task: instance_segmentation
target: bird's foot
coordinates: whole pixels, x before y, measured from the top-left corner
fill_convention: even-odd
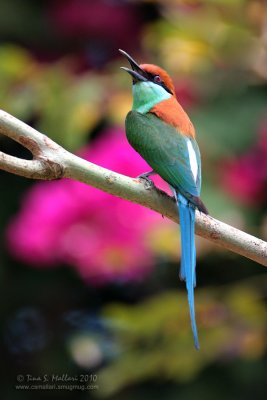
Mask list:
[[[136,177],[144,182],[144,185],[147,190],[148,189],[155,187],[155,185],[153,181],[147,177],[141,176]]]
[[[144,181],[144,185],[146,189],[149,189],[155,187],[155,186],[154,182],[150,179],[149,180],[149,176],[157,174],[153,171],[151,171],[146,173],[141,174],[136,177],[138,179],[142,179]]]

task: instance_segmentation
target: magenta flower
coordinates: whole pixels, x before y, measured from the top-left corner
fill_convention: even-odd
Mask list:
[[[31,265],[39,267],[55,266],[59,264],[67,264],[75,267],[85,280],[94,284],[102,284],[114,281],[142,280],[152,268],[153,254],[147,242],[147,235],[158,223],[162,224],[162,218],[156,213],[134,204],[115,197],[81,183],[65,179],[60,181],[38,183],[25,195],[20,212],[11,222],[7,231],[7,238],[10,251],[19,259]],[[135,151],[127,143],[124,133],[119,130],[110,129],[106,132],[89,147],[81,151],[81,156],[97,164],[110,169],[133,177],[150,169],[147,165]]]
[[[236,159],[224,161],[221,168],[222,169],[221,182],[225,190],[240,202],[247,205],[257,205],[267,201],[267,122],[265,119],[260,130],[257,143],[246,153]]]
[[[239,201],[244,204],[251,205],[261,203],[263,199],[263,194],[262,180],[258,173],[257,167],[256,166],[257,162],[252,155],[246,155],[236,160],[225,162],[223,166],[224,170],[222,177],[222,184],[226,191]]]

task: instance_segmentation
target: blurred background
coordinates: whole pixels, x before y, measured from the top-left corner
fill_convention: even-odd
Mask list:
[[[266,327],[267,314],[266,303],[267,278],[263,267],[242,257],[216,247],[207,241],[197,238],[197,272],[196,309],[201,347],[199,353],[194,349],[188,312],[186,291],[179,279],[180,242],[178,226],[149,210],[73,181],[37,182],[0,172],[1,186],[0,226],[1,234],[0,256],[1,326],[1,399],[35,399],[36,391],[16,390],[17,374],[37,376],[57,374],[93,376],[98,390],[38,390],[38,396],[46,398],[132,400],[137,399],[265,399],[267,386]],[[196,127],[203,165],[203,183],[202,198],[212,216],[259,237],[267,240],[267,4],[265,0],[41,0],[0,0],[0,107],[49,136],[66,148],[95,163],[133,177],[147,170],[147,165],[130,147],[125,139],[124,119],[131,106],[131,80],[119,67],[128,65],[117,49],[123,48],[140,62],[155,63],[166,69],[174,79],[178,99],[187,111]],[[31,157],[27,150],[0,135],[0,150],[25,158]]]

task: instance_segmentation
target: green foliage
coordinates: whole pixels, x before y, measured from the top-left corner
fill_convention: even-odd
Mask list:
[[[103,100],[103,82],[97,75],[87,74],[78,79],[74,79],[73,75],[66,64],[60,62],[51,66],[40,67],[27,51],[13,45],[5,45],[0,48],[1,65],[0,70],[0,77],[2,88],[0,95],[0,107],[24,121],[36,121],[36,128],[45,133],[69,149],[75,150],[85,143],[90,132],[101,118],[100,108]]]
[[[115,341],[121,345],[121,351],[120,356],[108,366],[103,368],[100,373],[101,391],[102,396],[109,396],[119,391],[127,386],[142,382],[153,378],[158,381],[170,381],[185,382],[193,380],[197,374],[207,366],[224,357],[232,357],[249,360],[257,358],[263,354],[266,348],[264,335],[267,318],[267,314],[265,305],[255,286],[240,283],[236,285],[221,287],[220,290],[213,288],[197,290],[196,297],[196,312],[198,321],[201,346],[199,353],[193,348],[190,327],[186,294],[175,291],[165,292],[135,306],[128,306],[121,304],[110,304],[105,307],[104,316],[114,327]]]
[[[266,114],[267,92],[261,88],[253,87],[248,87],[239,92],[227,91],[223,91],[210,102],[206,106],[198,108],[193,114],[192,118],[195,124],[198,128],[199,141],[203,144],[203,149],[205,153],[213,162],[224,157],[231,157],[247,149],[255,141],[255,133],[259,128],[259,123]]]

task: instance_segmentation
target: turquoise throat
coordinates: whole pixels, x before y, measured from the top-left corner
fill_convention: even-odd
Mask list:
[[[157,84],[147,81],[149,82],[139,82],[133,85],[133,105],[132,109],[141,113],[144,114],[150,111],[154,106],[162,101],[170,98],[171,94],[166,91],[163,87]]]

